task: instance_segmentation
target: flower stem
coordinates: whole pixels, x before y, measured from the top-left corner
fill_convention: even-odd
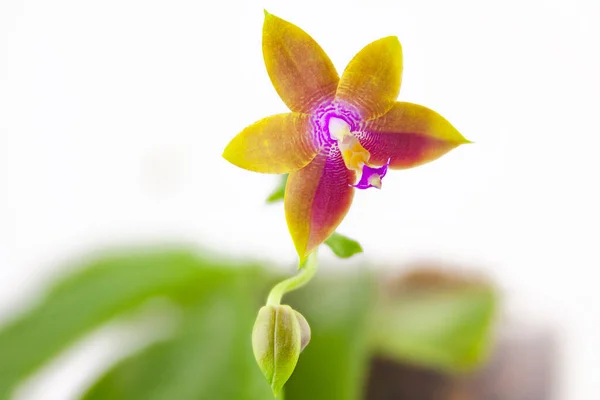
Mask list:
[[[274,286],[270,292],[267,301],[267,305],[280,305],[283,295],[291,291],[303,286],[313,278],[317,270],[318,263],[317,260],[317,251],[315,250],[307,258],[299,274],[283,281]]]

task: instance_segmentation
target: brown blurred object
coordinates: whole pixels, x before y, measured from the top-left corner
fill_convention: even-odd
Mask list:
[[[431,263],[418,263],[410,266],[401,276],[383,280],[383,292],[392,296],[403,291],[432,289],[433,290],[448,288],[457,288],[488,285],[490,284],[486,278],[472,273],[456,271],[451,272],[437,268]]]
[[[375,358],[372,362],[367,387],[366,399],[371,400],[552,400],[554,391],[554,363],[556,352],[555,339],[547,332],[536,332],[533,328],[522,327],[510,333],[501,334],[497,346],[491,359],[481,370],[459,376],[454,376],[425,368],[399,363],[381,358]]]
[[[414,365],[399,362],[381,357],[376,357],[372,360],[366,389],[366,400],[551,400],[555,391],[554,383],[557,349],[555,337],[550,330],[501,319],[498,324],[494,349],[488,362],[476,371],[460,374],[452,374]],[[400,291],[432,289],[488,284],[485,279],[464,274],[451,273],[433,268],[428,264],[414,268],[399,278],[385,281],[383,285],[385,295],[392,296]]]

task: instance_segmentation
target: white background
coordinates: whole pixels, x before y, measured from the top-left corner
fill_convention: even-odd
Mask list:
[[[163,239],[188,241],[259,258],[294,262],[294,251],[285,226],[282,207],[262,205],[276,178],[236,169],[221,158],[222,149],[240,129],[262,117],[285,111],[265,72],[260,48],[263,8],[306,29],[324,48],[340,71],[362,46],[385,35],[397,35],[404,46],[404,73],[400,99],[426,105],[444,114],[474,145],[463,146],[435,163],[413,170],[388,174],[382,191],[358,192],[354,206],[339,230],[361,241],[370,259],[399,264],[424,255],[481,269],[501,285],[509,308],[522,317],[554,327],[561,337],[560,399],[596,399],[600,391],[599,364],[600,309],[598,233],[599,109],[599,9],[595,1],[331,1],[187,1],[109,0],[98,2],[76,0],[32,1],[2,0],[0,4],[0,317],[29,301],[65,259],[111,244]],[[82,348],[61,362],[62,371],[50,369],[20,398],[70,399],[93,372],[102,346]]]

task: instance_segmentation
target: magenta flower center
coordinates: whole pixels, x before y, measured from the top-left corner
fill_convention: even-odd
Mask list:
[[[369,164],[370,154],[368,150],[363,147],[356,135],[361,129],[360,119],[357,113],[334,102],[323,107],[319,107],[315,113],[316,140],[322,145],[336,146],[340,152],[346,168],[361,174],[359,182],[353,186],[360,189],[366,189],[372,187],[381,188],[381,180],[386,174],[389,162],[385,165],[380,167],[375,167]]]

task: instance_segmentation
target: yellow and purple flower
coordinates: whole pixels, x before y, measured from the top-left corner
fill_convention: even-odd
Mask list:
[[[287,224],[296,249],[302,260],[331,235],[346,215],[351,205],[355,189],[381,188],[381,182],[388,169],[401,169],[413,167],[436,159],[458,146],[469,142],[445,119],[434,111],[420,105],[396,101],[400,89],[402,70],[402,51],[400,43],[395,36],[382,38],[364,47],[350,62],[340,77],[331,61],[316,41],[300,28],[265,11],[263,34],[263,54],[268,74],[278,94],[292,112],[267,117],[246,128],[229,143],[222,156],[232,163],[244,169],[258,172],[280,174],[289,173],[284,202]]]

